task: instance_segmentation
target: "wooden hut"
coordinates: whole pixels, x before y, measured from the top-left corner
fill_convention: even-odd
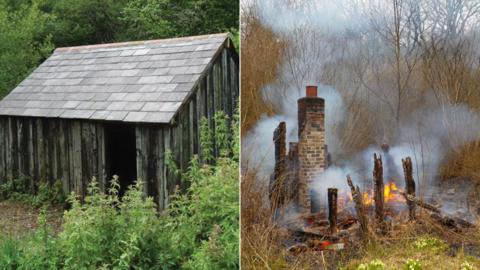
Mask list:
[[[168,172],[165,162],[165,152],[170,149],[178,166],[184,170],[192,156],[200,152],[199,133],[199,122],[202,117],[208,117],[213,128],[213,116],[216,111],[222,111],[231,116],[237,105],[239,86],[238,78],[239,70],[238,55],[228,34],[215,34],[204,36],[59,48],[15,89],[0,102],[0,184],[8,179],[23,177],[30,179],[32,188],[38,186],[39,181],[55,182],[61,180],[64,192],[74,191],[78,194],[85,195],[87,183],[95,176],[103,190],[114,173],[119,175],[122,186],[130,185],[136,178],[146,181],[146,192],[155,197],[161,209],[166,205],[169,195],[180,181]]]

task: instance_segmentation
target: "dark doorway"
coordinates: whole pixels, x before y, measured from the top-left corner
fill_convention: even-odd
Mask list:
[[[134,125],[126,124],[107,124],[105,127],[106,163],[106,167],[109,179],[112,179],[113,175],[118,175],[120,183],[120,195],[123,195],[127,189],[129,185],[132,185],[136,179],[136,152],[135,129]]]

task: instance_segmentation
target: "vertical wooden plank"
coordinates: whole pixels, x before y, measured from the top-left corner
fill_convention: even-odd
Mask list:
[[[221,61],[221,57],[220,57],[215,60],[214,67],[214,86],[213,84],[214,90],[214,95],[215,100],[214,102],[215,104],[214,109],[215,107],[215,112],[223,110],[222,109],[222,78]]]
[[[236,109],[239,104],[238,105],[239,89],[239,81],[238,66],[238,62],[235,61],[236,54],[233,50],[230,50],[229,62],[229,66],[231,77],[231,83],[232,103],[233,107],[232,108]]]
[[[9,140],[10,138],[9,146],[10,157],[11,159],[10,164],[11,178],[16,180],[19,176],[18,163],[18,157],[19,153],[18,149],[17,126],[17,118],[11,117],[9,119]]]
[[[137,180],[140,180],[144,182],[144,190],[148,195],[148,188],[147,169],[146,158],[148,153],[145,144],[145,132],[143,127],[139,125],[136,125],[135,128],[136,145],[137,175]]]
[[[107,176],[106,177],[105,152],[105,134],[104,125],[102,124],[97,124],[97,139],[98,163],[97,167],[98,173],[98,179],[100,187],[101,190],[104,191],[108,183]]]
[[[11,126],[12,118],[8,116],[6,126],[7,124],[6,135],[5,133],[6,143],[5,147],[6,149],[6,176],[7,180],[11,180],[13,178],[12,163],[12,149],[11,140],[12,142],[11,135]]]
[[[31,188],[34,190],[39,180],[39,175],[38,152],[37,127],[37,123],[36,119],[32,118],[30,119],[29,142],[30,147],[31,151],[30,160],[31,168],[30,168],[32,180],[31,184]]]
[[[24,149],[22,149],[22,141],[23,137],[22,130],[23,127],[21,119],[17,118],[14,120],[16,123],[16,132],[17,142],[16,147],[17,151],[17,159],[16,161],[18,165],[18,176],[21,177],[23,176],[23,168],[22,166],[24,165],[23,161]]]
[[[176,165],[180,168],[181,164],[181,151],[182,153],[181,145],[182,135],[180,123],[181,119],[178,113],[175,119],[175,123],[176,123],[172,128],[171,136],[172,144],[172,149],[171,147],[172,155],[173,157]],[[175,184],[174,185],[180,184],[180,180],[178,176],[173,176],[172,174],[172,180]]]
[[[37,131],[36,129],[37,141],[37,153],[38,171],[38,175],[39,181],[46,181],[46,177],[45,156],[44,138],[43,125],[42,119],[37,118],[36,121],[36,125]]]
[[[92,147],[90,140],[90,122],[81,122],[81,152],[82,154],[81,159],[82,181],[82,189],[85,190],[93,175],[92,174],[91,162],[93,158],[91,149]]]
[[[97,133],[96,124],[94,123],[90,123],[90,137],[89,142],[90,140],[92,154],[90,164],[91,162],[92,175],[96,177],[97,179],[99,178],[98,163],[98,152]]]
[[[58,139],[57,122],[59,122],[55,119],[50,119],[49,122],[49,132],[48,143],[50,164],[49,163],[50,171],[50,179],[52,184],[54,184],[58,179],[59,181],[58,170],[58,160],[59,158],[57,154],[57,143]]]
[[[222,95],[223,109],[226,114],[231,118],[232,114],[231,103],[231,94],[229,80],[228,56],[228,49],[224,48],[222,52],[222,63],[221,67],[222,71]]]
[[[189,130],[190,136],[190,154],[193,155],[197,155],[198,153],[198,132],[197,111],[197,103],[196,105],[197,100],[196,96],[199,92],[197,90],[193,95],[190,101],[189,106],[190,104],[189,113],[189,124],[190,132]]]
[[[162,127],[159,127],[157,131],[157,137],[156,135],[157,145],[157,150],[156,179],[157,180],[158,196],[157,202],[160,210],[165,209],[166,205],[166,182],[165,175],[164,152],[164,145],[165,141],[163,132],[164,132]]]
[[[170,126],[165,126],[163,129],[163,150],[162,154],[163,160],[163,167],[164,189],[164,204],[165,208],[168,204],[169,200],[169,194],[170,196],[172,190],[171,185],[173,181],[173,179],[170,171],[168,170],[165,155],[168,151],[172,151],[172,141],[171,139],[172,135],[171,133],[172,131]]]
[[[5,181],[6,174],[5,167],[5,144],[6,146],[5,139],[5,118],[1,116],[0,117],[0,185],[4,183]]]
[[[50,165],[51,161],[51,156],[50,141],[51,137],[49,133],[50,120],[48,119],[41,119],[42,123],[43,137],[42,135],[43,141],[43,145],[44,153],[42,157],[43,162],[44,160],[45,171],[45,175],[43,179],[42,180],[48,183],[51,181],[51,174],[50,176],[51,169]]]
[[[69,156],[68,132],[67,125],[63,119],[58,121],[59,128],[58,132],[59,156],[59,161],[61,164],[61,173],[62,189],[65,194],[69,194],[71,190],[70,189],[70,174],[69,170],[70,166],[70,154]]]
[[[189,117],[190,113],[189,112],[190,106],[189,108],[188,103],[184,108],[180,114],[181,118],[181,141],[180,139],[181,147],[181,160],[180,167],[182,172],[185,172],[188,168],[189,164],[190,150],[190,137],[189,130],[190,132],[189,123],[190,125]],[[182,182],[182,187],[184,186]]]
[[[69,121],[65,121],[66,129],[67,133],[66,134],[66,138],[67,142],[66,142],[69,159],[68,171],[69,177],[68,188],[69,192],[75,192],[75,187],[74,160],[74,153],[73,148],[74,150],[73,141],[73,122]]]
[[[81,134],[82,132],[81,123],[76,120],[72,122],[72,147],[71,152],[72,150],[73,168],[73,189],[77,195],[84,197],[85,193],[84,192],[83,186],[82,163],[82,143]]]
[[[207,109],[206,102],[206,84],[207,80],[205,76],[201,81],[198,88],[196,97],[197,99],[196,103],[197,109],[197,153],[198,153],[201,160],[202,160],[201,154],[200,133],[200,123],[202,118],[206,116],[206,107]]]

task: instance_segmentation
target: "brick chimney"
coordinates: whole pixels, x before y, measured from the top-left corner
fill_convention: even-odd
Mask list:
[[[325,135],[325,111],[324,113],[325,104],[324,99],[317,97],[317,86],[306,86],[306,97],[298,99],[298,136],[299,140],[298,145],[298,163],[299,167],[298,178],[298,195],[299,209],[301,212],[308,213],[312,212],[312,205],[310,185],[316,175],[323,172],[326,168]]]

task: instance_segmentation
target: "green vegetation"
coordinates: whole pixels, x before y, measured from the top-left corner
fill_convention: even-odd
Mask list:
[[[393,269],[412,270],[441,269],[479,269],[480,265],[480,260],[474,256],[470,255],[467,248],[458,250],[454,252],[449,246],[449,244],[437,236],[425,234],[410,240],[401,240],[384,245],[377,243],[368,244],[360,253],[349,258],[345,258],[345,263],[341,269],[347,270],[389,270]],[[477,238],[477,232],[472,232],[471,238]]]
[[[20,0],[0,0],[0,98],[4,96],[17,85],[35,68],[48,57],[55,47],[60,47],[133,40],[154,39],[183,36],[197,35],[230,31],[234,34],[237,47],[239,38],[239,1],[205,0],[187,0],[183,1],[167,0]]]
[[[11,200],[24,203],[38,208],[45,205],[49,205],[60,204],[65,202],[65,197],[63,193],[61,181],[57,181],[52,185],[45,182],[41,182],[36,193],[30,186],[31,180],[25,177],[21,177],[16,179],[7,180],[4,184],[0,185],[0,200]]]
[[[216,117],[217,128],[216,139],[230,137],[222,132],[234,134],[232,143],[217,143],[222,156],[216,160],[214,165],[202,165],[197,156],[192,159],[188,171],[182,174],[182,180],[189,184],[187,188],[176,193],[170,199],[169,207],[159,214],[151,197],[146,198],[143,192],[143,183],[139,181],[129,188],[123,198],[118,195],[119,188],[118,179],[112,179],[109,189],[105,193],[101,192],[95,179],[89,184],[88,193],[83,203],[72,193],[68,199],[72,208],[65,212],[62,231],[58,235],[53,232],[47,223],[45,209],[39,216],[39,226],[35,233],[19,237],[0,237],[0,269],[188,269],[239,269],[239,208],[238,149],[230,149],[238,146],[238,129],[236,120],[231,123],[232,131],[229,130],[226,116],[219,112]],[[202,134],[207,133],[208,127],[206,121],[202,121]],[[204,153],[212,153],[213,148],[204,149]],[[215,145],[204,141],[202,145]]]

